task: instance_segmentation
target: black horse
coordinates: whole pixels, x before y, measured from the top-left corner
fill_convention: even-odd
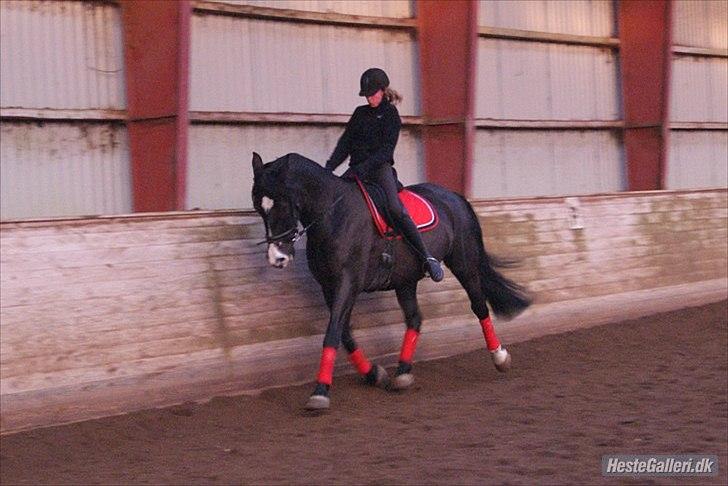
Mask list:
[[[352,362],[369,384],[404,389],[413,383],[412,360],[421,324],[416,293],[418,282],[425,274],[419,257],[402,241],[388,242],[377,233],[367,206],[356,184],[336,176],[315,162],[298,154],[292,153],[264,165],[259,155],[253,154],[254,183],[252,193],[255,208],[264,220],[269,264],[279,268],[285,267],[295,255],[294,242],[307,232],[306,254],[310,270],[320,285],[330,313],[316,388],[305,407],[309,409],[329,408],[329,394],[336,351],[342,343]],[[506,278],[494,268],[502,264],[486,253],[478,220],[470,204],[461,196],[434,184],[424,183],[407,188],[430,201],[438,213],[440,223],[434,230],[422,234],[434,257],[444,262],[467,292],[472,310],[480,321],[488,349],[497,368],[505,372],[510,365],[510,355],[500,344],[493,329],[487,302],[496,316],[510,318],[527,308],[531,301],[522,287]],[[352,335],[350,316],[359,293],[395,289],[407,326],[395,378],[390,382],[384,367],[372,365],[357,346]]]

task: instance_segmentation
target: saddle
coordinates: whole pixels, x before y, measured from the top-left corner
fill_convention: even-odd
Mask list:
[[[360,190],[372,216],[374,224],[379,234],[387,240],[398,239],[402,237],[393,230],[391,222],[386,217],[386,206],[383,192],[377,185],[363,182],[357,178],[356,182]],[[429,201],[416,193],[403,188],[398,194],[400,200],[420,233],[432,230],[437,226],[439,219],[436,211]]]

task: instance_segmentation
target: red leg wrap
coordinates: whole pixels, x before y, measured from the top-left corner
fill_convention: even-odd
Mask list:
[[[348,356],[351,362],[357,370],[360,375],[366,375],[370,372],[372,368],[371,364],[364,354],[360,349],[357,349]]]
[[[416,346],[419,335],[419,333],[413,329],[407,329],[405,333],[401,350],[399,361],[407,363],[411,363],[412,361]]]
[[[336,348],[332,347],[324,347],[322,353],[321,361],[319,371],[317,377],[317,382],[327,385],[332,385],[334,364],[336,355]]]
[[[481,321],[481,324],[488,351],[495,351],[500,346],[500,342],[495,333],[493,325],[490,316]]]

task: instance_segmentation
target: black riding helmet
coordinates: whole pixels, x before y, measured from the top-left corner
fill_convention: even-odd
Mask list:
[[[378,91],[378,90],[387,88],[390,83],[388,76],[381,68],[370,68],[363,73],[360,79],[360,89],[359,96],[363,96],[367,97],[372,95]]]

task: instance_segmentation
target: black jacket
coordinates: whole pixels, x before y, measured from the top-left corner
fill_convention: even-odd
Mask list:
[[[401,127],[401,120],[397,108],[384,98],[378,108],[371,108],[368,104],[357,107],[349,121],[344,132],[326,165],[328,169],[335,170],[350,155],[350,166],[359,174],[363,176],[386,163],[394,164],[393,155]]]

